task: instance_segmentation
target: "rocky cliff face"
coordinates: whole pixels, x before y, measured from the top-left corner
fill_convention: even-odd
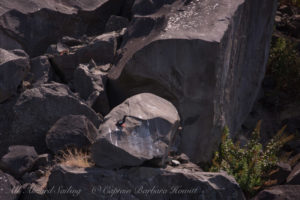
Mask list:
[[[58,194],[63,199],[69,199],[70,195],[62,196],[58,193],[43,194],[40,189],[50,190],[54,186],[59,184],[65,187],[84,188],[76,199],[154,199],[244,199],[243,194],[233,178],[224,173],[205,173],[188,159],[196,163],[209,162],[220,141],[222,128],[227,124],[233,133],[237,131],[250,111],[256,96],[264,74],[273,24],[276,0],[83,0],[79,1],[65,0],[14,0],[1,0],[0,5],[0,153],[3,163],[14,166],[14,170],[20,173],[14,178],[4,173],[12,173],[5,167],[0,167],[2,176],[11,180],[1,183],[6,192],[0,194],[0,198],[23,199],[58,199]],[[73,147],[91,150],[91,160],[96,164],[93,168],[85,162],[75,167],[68,162],[54,167],[51,158],[61,150]],[[146,196],[134,190],[141,182],[144,187],[182,184],[185,189],[199,185],[199,192],[173,195],[167,187],[167,193]],[[111,196],[100,191],[90,194],[91,187],[96,184],[102,188],[107,184],[117,187],[122,186],[131,191],[128,195]],[[10,195],[7,193],[11,187],[22,185],[21,189]],[[28,165],[23,163],[22,158],[33,158]],[[181,153],[187,154],[177,159],[169,157]]]

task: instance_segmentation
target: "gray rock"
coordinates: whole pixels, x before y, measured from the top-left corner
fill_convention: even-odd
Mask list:
[[[14,106],[17,100],[17,98],[12,98],[2,103],[0,103],[0,157],[7,153],[7,149],[9,145],[8,139],[10,134],[12,121],[14,120],[13,106]]]
[[[107,64],[113,62],[117,46],[117,39],[120,34],[113,32],[112,33],[108,33],[100,35],[92,39],[90,43],[72,47],[64,47],[67,49],[57,48],[58,53],[54,54],[50,59],[56,67],[62,74],[64,77],[65,81],[69,81],[73,79],[73,74],[78,65],[82,63],[89,63],[92,58],[98,65],[102,65]]]
[[[52,69],[51,71],[51,66],[47,57],[45,56],[41,56],[31,59],[31,67],[30,72],[32,73],[32,77],[31,81],[34,86],[39,86],[42,84],[46,83],[50,80]]]
[[[109,92],[112,106],[117,105],[125,99],[137,93],[150,92],[169,100],[177,107],[183,122],[183,129],[180,148],[185,153],[195,162],[209,162],[221,139],[221,131],[226,124],[233,134],[237,131],[249,113],[258,93],[265,70],[273,27],[273,23],[276,7],[276,0],[261,1],[257,0],[221,0],[201,1],[193,0],[185,2],[179,1],[141,1],[135,3],[154,2],[154,9],[144,10],[135,15],[130,24],[120,52],[119,59],[109,75]],[[153,15],[146,15],[153,12]]]
[[[33,166],[38,156],[34,148],[35,147],[18,145],[19,146],[10,146],[8,150],[8,153],[1,158],[0,163],[0,167],[2,170],[7,172],[17,178],[21,177],[24,173],[30,171]]]
[[[287,184],[294,185],[300,185],[300,163],[298,163],[293,169],[289,176],[287,178]]]
[[[105,27],[105,32],[109,32],[118,31],[122,30],[122,29],[127,27],[129,24],[129,20],[127,18],[119,16],[112,15],[108,20]]]
[[[44,84],[39,87],[27,90],[21,95],[13,109],[15,114],[15,118],[12,124],[12,130],[10,136],[9,134],[10,143],[17,144],[23,144],[35,146],[38,152],[44,152],[46,149],[45,138],[46,134],[55,122],[65,115],[84,115],[97,127],[99,126],[100,122],[99,118],[94,111],[81,101],[77,96],[73,94],[67,86],[59,83],[50,83],[48,84]]]
[[[299,194],[300,189],[300,185],[278,185],[270,188],[266,189],[262,191],[256,196],[252,199],[255,200],[292,200],[299,199],[300,197],[300,192]]]
[[[8,51],[0,48],[0,103],[1,103],[17,92],[17,88],[21,83],[25,77],[30,68],[28,56],[27,55],[24,51],[20,50],[16,50]]]
[[[50,44],[54,43],[64,36],[77,37],[84,34],[91,35],[98,35],[104,32],[106,22],[111,15],[116,15],[121,12],[125,0],[94,0],[66,1],[46,0],[42,2],[39,0],[30,0],[30,2],[21,0],[9,1],[11,0],[2,0],[0,3],[0,33],[1,39],[0,48],[10,47],[10,48],[22,46],[27,53],[32,57],[38,56],[44,53]],[[2,35],[4,35],[6,39],[2,44]]]
[[[101,199],[124,200],[130,199],[137,200],[150,200],[152,199],[163,200],[167,199],[182,200],[194,199],[192,200],[209,199],[214,200],[221,199],[244,200],[244,196],[238,185],[233,178],[224,173],[193,172],[189,170],[169,168],[165,169],[149,168],[144,167],[127,169],[116,171],[94,168],[73,168],[62,165],[60,165],[53,169],[48,182],[47,188],[55,188],[60,187],[73,189],[73,194],[60,194],[50,193],[50,199],[59,199],[63,200],[72,199],[87,199],[92,200]],[[77,196],[73,195],[79,191]]]
[[[137,166],[142,164],[146,161],[152,162],[150,164],[163,166],[168,153],[169,147],[179,124],[179,117],[176,108],[169,102],[159,97],[149,93],[144,93],[131,97],[118,106],[116,107],[105,117],[104,122],[100,127],[99,131],[100,133],[96,141],[92,146],[92,156],[96,164],[101,167],[108,168],[118,168],[126,166]]]
[[[74,78],[73,83],[75,91],[78,92],[81,98],[87,101],[87,104],[93,108],[96,112],[100,113],[104,116],[109,113],[110,109],[109,101],[108,100],[105,89],[106,81],[106,73],[104,73],[96,67],[91,69],[87,68],[89,67],[85,65],[81,65],[75,70],[74,74]]]
[[[63,150],[68,147],[75,147],[81,149],[90,146],[92,142],[96,139],[98,131],[90,120],[86,117],[82,115],[69,115],[61,118],[56,122],[48,132],[46,136],[46,142],[48,149],[55,153],[59,151]]]
[[[18,200],[21,192],[21,186],[18,181],[8,174],[4,173],[0,170],[0,199],[3,200]]]

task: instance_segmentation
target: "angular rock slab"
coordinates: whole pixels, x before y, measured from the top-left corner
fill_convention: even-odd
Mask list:
[[[113,105],[117,105],[125,99],[137,93],[150,92],[169,100],[176,106],[182,119],[183,129],[180,148],[184,152],[195,162],[209,162],[221,139],[221,131],[226,124],[233,134],[237,131],[250,111],[260,87],[268,57],[269,45],[273,28],[273,21],[276,8],[276,0],[219,0],[201,1],[197,0],[181,1],[156,1],[140,0],[133,6],[138,14],[132,20],[128,28],[128,33],[123,43],[119,61],[116,62],[116,66],[111,70],[109,83],[110,99]],[[145,10],[145,5],[154,2],[153,7]]]
[[[117,39],[121,34],[114,32],[109,33],[103,34],[91,39],[91,41],[87,44],[72,47],[68,48],[59,43],[57,44],[56,48],[58,52],[57,52],[50,58],[52,62],[61,73],[64,77],[65,81],[71,81],[73,77],[73,73],[80,63],[88,63],[92,58],[98,65],[102,65],[112,63],[114,58],[117,46]]]
[[[296,165],[291,172],[287,178],[287,184],[294,185],[300,185],[300,163]]]
[[[70,1],[46,0],[42,1],[38,0],[22,1],[24,0],[16,0],[12,1],[8,0],[2,0],[0,3],[0,33],[1,39],[0,48],[7,48],[11,49],[23,47],[26,52],[32,57],[40,55],[44,53],[50,44],[54,43],[64,36],[70,36],[77,37],[85,34],[90,35],[98,35],[105,31],[105,25],[110,15],[116,15],[121,12],[124,0],[92,0]]]
[[[18,181],[8,174],[5,173],[0,170],[0,199],[7,200],[18,200],[21,192],[21,186]]]
[[[79,67],[75,70],[74,74],[73,85],[76,92],[78,92],[81,98],[87,101],[87,104],[93,108],[97,113],[101,113],[104,116],[109,113],[110,109],[110,107],[109,103],[105,89],[107,77],[106,76],[107,73],[104,73],[96,67],[89,69],[90,65],[89,66],[83,65],[79,65]]]
[[[94,168],[72,168],[64,165],[60,165],[53,169],[48,182],[47,188],[56,188],[60,186],[64,188],[71,188],[75,191],[80,191],[76,198],[70,194],[59,194],[51,193],[50,196],[53,199],[59,199],[63,200],[72,199],[85,199],[94,200],[99,199],[122,200],[132,199],[135,200],[164,200],[168,199],[177,200],[183,200],[224,199],[241,200],[245,199],[241,190],[233,178],[224,173],[215,173],[195,172],[185,169],[177,169],[169,168],[165,169],[151,168],[146,167],[126,169],[117,171]]]
[[[12,124],[12,130],[9,136],[11,144],[25,144],[34,146],[38,152],[42,152],[46,150],[45,138],[46,134],[55,122],[65,115],[85,115],[97,128],[100,123],[100,119],[94,111],[81,101],[79,97],[73,94],[67,86],[59,83],[50,83],[48,84],[44,84],[39,87],[27,90],[23,93],[22,93],[13,109],[15,114],[15,118]]]
[[[56,153],[61,150],[63,150],[67,147],[75,147],[81,149],[89,146],[96,139],[98,131],[92,122],[86,117],[82,115],[69,115],[61,118],[54,124],[48,132],[46,136],[46,142],[47,146],[52,152]]]
[[[300,197],[300,185],[279,185],[266,189],[262,191],[256,196],[252,199],[255,200],[292,200],[299,199]]]
[[[8,51],[4,49],[0,49],[0,103],[1,103],[9,98],[12,94],[16,93],[17,89],[17,88],[21,83],[25,77],[30,68],[28,55],[23,51],[21,50],[16,50]]]
[[[101,167],[108,168],[118,168],[128,166],[136,166],[140,165],[146,161],[153,161],[153,164],[161,166],[165,164],[165,159],[168,153],[169,147],[179,124],[179,116],[175,107],[169,102],[155,95],[148,93],[145,93],[136,95],[128,99],[118,106],[116,107],[105,117],[104,122],[100,127],[99,131],[100,133],[96,141],[92,146],[92,156],[96,164]]]
[[[8,153],[1,158],[0,163],[0,168],[5,171],[6,171],[14,176],[14,177],[19,178],[26,172],[30,170],[33,166],[35,162],[38,157],[38,155],[33,147],[29,146],[18,145],[14,146],[10,146],[8,150]]]

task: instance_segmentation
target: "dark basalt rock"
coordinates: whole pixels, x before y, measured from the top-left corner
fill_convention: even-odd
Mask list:
[[[81,65],[75,70],[74,75],[73,83],[74,89],[74,90],[79,93],[80,97],[85,100],[86,100],[87,104],[93,108],[97,113],[101,113],[104,116],[109,113],[110,109],[110,107],[106,92],[106,80],[107,82],[106,72],[101,71],[101,66],[94,66],[94,67],[90,65]]]
[[[273,21],[276,8],[276,0],[224,0],[198,1],[194,0],[184,1],[155,1],[141,0],[134,3],[133,10],[139,10],[132,20],[119,52],[119,58],[110,74],[109,87],[111,104],[116,105],[132,95],[144,92],[151,92],[172,102],[177,108],[182,118],[183,128],[181,140],[181,150],[189,156],[194,162],[209,162],[221,139],[221,130],[226,124],[234,135],[250,111],[258,93],[264,74],[269,51],[269,47],[273,26]]]
[[[73,188],[73,194],[60,194],[50,193],[50,199],[59,199],[63,200],[72,199],[83,199],[96,200],[100,199],[125,200],[129,199],[138,200],[149,200],[153,199],[162,200],[168,199],[177,200],[187,200],[191,199],[195,200],[206,199],[224,199],[241,200],[245,199],[241,190],[233,178],[224,173],[215,173],[197,172],[186,169],[176,169],[170,167],[166,169],[149,168],[145,167],[127,169],[116,171],[94,168],[77,168],[60,165],[53,169],[48,181],[47,188],[51,188],[59,186],[63,188]]]
[[[33,166],[38,156],[34,148],[35,147],[18,145],[19,146],[10,146],[8,149],[8,153],[1,158],[0,163],[0,168],[5,171],[13,175],[14,177],[19,178],[26,172],[28,172]]]
[[[73,94],[67,86],[59,83],[50,83],[48,84],[44,84],[39,87],[27,90],[20,96],[13,109],[15,116],[15,118],[12,124],[12,130],[9,136],[9,144],[23,144],[35,146],[38,152],[42,152],[46,150],[45,138],[46,134],[53,124],[62,117],[68,115],[85,115],[97,128],[100,123],[100,119],[94,111],[81,101],[79,97]]]
[[[17,92],[17,88],[21,83],[25,77],[28,72],[30,68],[28,55],[23,51],[21,50],[16,50],[8,51],[4,49],[0,49],[0,103],[4,102],[6,100],[10,97]]]
[[[0,1],[0,33],[1,39],[0,48],[14,49],[22,47],[31,57],[38,56],[44,53],[50,44],[55,43],[64,36],[78,37],[85,34],[90,35],[98,35],[104,32],[105,25],[110,16],[119,14],[125,2],[124,0],[92,0],[70,1],[44,0],[46,1],[34,0],[27,1],[17,0],[13,1],[7,0]]]
[[[255,200],[292,200],[299,199],[300,197],[300,192],[299,194],[300,189],[300,185],[277,185],[279,186],[274,186],[270,188],[266,189],[262,191],[256,196],[252,199]]]
[[[138,166],[147,161],[154,165],[162,166],[165,164],[169,149],[179,124],[179,117],[176,108],[169,102],[159,97],[149,93],[145,93],[131,97],[115,108],[105,117],[104,122],[100,127],[99,131],[99,135],[92,147],[92,156],[97,166],[108,168],[117,168],[129,166]]]
[[[57,69],[62,74],[65,81],[70,82],[73,78],[73,74],[76,69],[80,64],[84,63],[88,63],[92,60],[98,65],[103,65],[108,64],[113,62],[116,51],[117,45],[117,40],[120,35],[121,34],[114,32],[103,34],[91,39],[91,40],[88,44],[84,44],[79,46],[69,47],[65,46],[60,43],[56,44],[56,51],[53,56],[50,57],[50,59],[53,64]]]
[[[0,170],[0,199],[7,200],[18,200],[21,192],[21,186],[18,181],[8,174],[4,173]]]
[[[80,149],[86,148],[86,147],[90,146],[92,142],[96,139],[98,131],[90,120],[86,117],[82,115],[69,115],[63,117],[56,122],[48,132],[46,136],[46,142],[47,146],[52,152],[57,153],[62,150],[68,147],[74,147]]]

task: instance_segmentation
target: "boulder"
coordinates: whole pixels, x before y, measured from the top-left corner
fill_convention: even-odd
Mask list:
[[[8,174],[5,173],[0,170],[0,199],[3,200],[18,200],[21,192],[21,186],[18,181]]]
[[[13,108],[17,100],[17,99],[15,96],[14,98],[10,98],[10,99],[2,103],[0,103],[0,157],[7,153],[7,149],[9,145],[8,139],[10,134],[11,126],[12,122],[14,119]]]
[[[1,39],[0,48],[14,48],[22,46],[27,53],[32,57],[38,56],[44,53],[50,44],[54,43],[64,36],[78,37],[85,34],[90,35],[98,35],[104,32],[106,22],[111,15],[116,15],[121,12],[123,5],[126,1],[122,0],[92,0],[70,1],[44,0],[46,1],[34,0],[30,0],[30,2],[21,0],[9,1],[11,0],[2,0],[0,3],[0,33]],[[4,36],[5,40],[2,44],[2,35]]]
[[[113,62],[117,46],[117,39],[119,36],[119,34],[114,32],[103,34],[89,40],[92,40],[87,44],[82,44],[84,45],[69,47],[65,46],[59,48],[59,42],[56,47],[57,51],[50,59],[53,64],[61,73],[64,77],[65,81],[69,82],[73,79],[73,74],[78,65],[82,63],[89,63],[92,58],[95,61],[97,65],[102,65],[107,64]]]
[[[206,199],[224,199],[241,200],[245,199],[241,190],[233,178],[224,173],[193,172],[189,170],[169,168],[165,169],[151,168],[146,167],[126,169],[115,171],[97,168],[80,168],[68,167],[63,165],[59,165],[52,170],[47,186],[48,189],[53,188],[57,190],[58,186],[65,189],[71,188],[72,192],[66,194],[50,193],[50,199],[87,199],[92,200],[100,199],[123,200],[127,199],[140,200],[149,200],[153,199],[160,200],[170,199],[179,200],[186,200],[191,199],[195,200]]]
[[[144,93],[142,94],[136,95],[128,99],[118,106],[116,107],[105,117],[104,122],[99,129],[99,135],[92,147],[92,156],[97,166],[108,168],[118,168],[128,166],[137,166],[142,164],[147,161],[153,165],[164,166],[168,153],[170,144],[171,144],[179,124],[179,116],[175,107],[169,102],[155,95],[148,93]]]
[[[287,184],[296,185],[300,185],[300,163],[298,163],[293,169],[289,176],[287,178]]]
[[[8,153],[1,158],[0,163],[0,167],[2,170],[7,172],[14,176],[14,177],[19,178],[26,172],[28,172],[33,166],[38,156],[33,146],[25,146],[19,145],[17,146],[10,146],[8,150]]]
[[[122,30],[122,29],[127,27],[129,24],[129,20],[126,18],[125,17],[112,15],[108,20],[105,27],[105,32],[109,32],[118,31]]]
[[[195,162],[209,162],[221,139],[221,131],[226,124],[233,134],[238,130],[250,111],[258,93],[264,74],[268,56],[271,37],[273,29],[273,23],[276,7],[276,0],[217,0],[205,1],[191,0],[187,1],[173,0],[158,1],[140,0],[135,2],[133,9],[134,16],[129,26],[116,62],[109,75],[109,96],[112,106],[117,105],[125,99],[138,93],[151,92],[172,102],[177,108],[182,119],[183,130],[181,140],[181,151],[189,156]]]
[[[30,71],[31,75],[30,82],[35,86],[40,86],[40,85],[48,82],[51,78],[53,71],[51,67],[51,65],[47,57],[45,56],[41,56],[31,59],[30,64],[31,62],[31,67]]]
[[[300,197],[300,185],[278,185],[264,190],[258,193],[253,199],[254,200],[292,200],[299,199]]]
[[[28,56],[24,51],[20,50],[16,50],[8,51],[0,48],[0,103],[1,103],[17,92],[17,89],[25,77],[30,68]]]
[[[85,65],[81,65],[75,70],[74,75],[73,83],[75,91],[78,92],[81,98],[87,101],[87,104],[93,108],[96,112],[100,113],[104,116],[109,113],[110,109],[110,107],[105,89],[106,83],[106,73],[104,73],[99,69],[96,67],[89,69],[89,67]]]
[[[46,149],[45,138],[46,134],[55,122],[65,115],[84,115],[97,127],[100,125],[100,120],[96,113],[79,99],[79,97],[72,93],[69,88],[65,85],[57,83],[48,83],[35,88],[27,90],[23,93],[22,93],[13,109],[15,117],[12,123],[12,130],[9,136],[10,143],[29,145],[35,146],[38,152],[44,152]]]
[[[61,118],[54,124],[48,132],[46,136],[46,142],[48,149],[55,153],[68,147],[84,148],[91,145],[92,142],[96,139],[98,131],[95,127],[93,123],[85,116],[81,115],[69,115]]]

